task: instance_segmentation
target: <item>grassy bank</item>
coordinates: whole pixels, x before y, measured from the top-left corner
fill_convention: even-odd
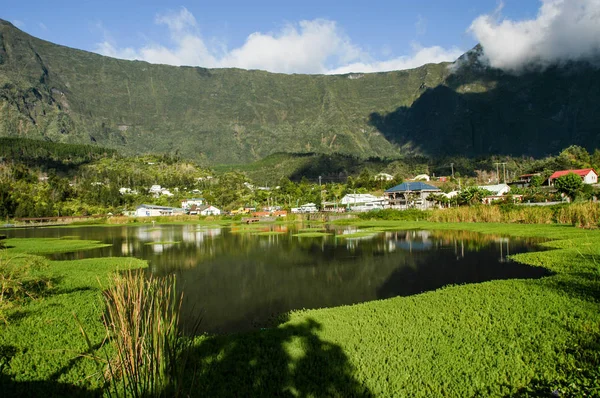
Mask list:
[[[373,230],[409,228],[448,229],[555,239],[543,245],[554,250],[516,255],[515,260],[551,269],[556,275],[538,280],[501,280],[477,284],[451,286],[424,294],[327,309],[293,312],[287,321],[277,328],[245,334],[198,339],[196,350],[197,369],[202,370],[195,380],[208,396],[227,396],[232,391],[249,391],[251,395],[291,395],[378,396],[547,396],[556,390],[565,396],[594,396],[600,394],[599,376],[600,308],[598,304],[600,288],[600,232],[553,225],[457,224],[449,223],[372,221],[360,224]]]
[[[242,334],[198,337],[189,353],[184,391],[203,396],[290,396],[547,396],[556,389],[564,396],[600,396],[600,231],[561,225],[533,225],[486,223],[436,223],[420,221],[361,220],[354,223],[370,233],[395,229],[445,229],[552,239],[543,245],[552,250],[515,255],[515,260],[550,269],[555,275],[538,280],[499,280],[477,284],[451,286],[421,294],[334,308],[292,312],[278,327]],[[0,325],[0,363],[3,391],[44,391],[45,395],[86,394],[99,387],[102,378],[96,365],[87,356],[87,347],[71,312],[75,312],[93,338],[93,344],[100,345],[103,329],[100,319],[103,308],[97,277],[105,278],[113,269],[144,266],[142,262],[130,259],[93,259],[64,262],[49,262],[43,272],[53,280],[50,290],[36,299],[24,299],[21,307],[9,310],[7,323]],[[15,248],[3,252],[1,256],[32,256],[16,253],[24,244],[7,240]]]
[[[109,275],[114,271],[144,267],[147,263],[133,258],[109,258],[66,261],[51,261],[30,253],[48,253],[65,251],[67,244],[80,250],[100,246],[94,241],[35,239],[8,239],[6,243],[9,249],[0,251],[0,268],[30,269],[26,275],[21,275],[21,279],[43,282],[43,288],[33,290],[4,304],[1,309],[3,318],[0,322],[0,395],[5,397],[16,396],[85,396],[98,392],[103,383],[102,368],[90,358],[91,353],[80,331],[76,318],[83,324],[94,348],[99,348],[105,335],[101,319],[104,309],[102,302],[102,286],[106,287]],[[37,266],[29,267],[33,262]]]

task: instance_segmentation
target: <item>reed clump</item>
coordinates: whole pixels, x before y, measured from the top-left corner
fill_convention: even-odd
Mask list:
[[[568,206],[561,207],[557,209],[555,217],[556,218],[556,222],[564,224],[570,224],[582,228],[596,228],[600,226],[600,203],[590,202],[586,202],[584,203],[574,203]]]
[[[535,224],[568,224],[583,228],[598,228],[600,220],[600,204],[590,202],[565,205],[547,206],[535,206],[529,207],[514,205],[486,205],[468,206],[445,209],[438,209],[431,212],[427,220],[437,222],[447,222],[460,223],[481,222]]]
[[[106,306],[104,325],[116,352],[115,357],[109,359],[106,375],[110,395],[138,397],[179,396],[185,365],[186,352],[191,340],[182,335],[180,321],[180,312],[183,296],[177,294],[175,276],[161,277],[147,276],[140,272],[130,271],[123,274],[115,275],[104,295]]]

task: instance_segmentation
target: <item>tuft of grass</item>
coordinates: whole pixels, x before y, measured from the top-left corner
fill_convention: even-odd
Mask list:
[[[180,312],[183,296],[176,293],[176,280],[174,276],[158,278],[153,276],[146,277],[143,273],[130,271],[123,274],[117,274],[112,278],[111,285],[103,295],[107,309],[104,318],[104,325],[116,352],[115,358],[108,361],[107,377],[110,391],[116,395],[136,397],[159,396],[179,396],[185,361],[186,344],[189,340],[182,335],[180,324]]]

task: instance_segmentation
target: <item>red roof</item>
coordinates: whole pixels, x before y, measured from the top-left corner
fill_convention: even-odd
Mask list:
[[[552,174],[549,178],[551,180],[564,176],[570,173],[573,173],[578,175],[583,178],[584,177],[591,171],[592,171],[597,175],[599,174],[592,168],[586,168],[588,169],[572,170],[566,170],[558,171]]]

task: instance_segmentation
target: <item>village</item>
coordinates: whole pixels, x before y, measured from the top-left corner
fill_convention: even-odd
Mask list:
[[[598,188],[598,173],[592,168],[571,170],[559,170],[550,175],[546,180],[542,179],[540,173],[526,174],[521,175],[512,182],[501,182],[498,174],[496,184],[470,186],[447,192],[442,191],[439,184],[446,182],[448,177],[433,178],[425,174],[417,175],[412,179],[387,189],[380,195],[369,193],[347,193],[338,201],[322,201],[319,205],[315,203],[305,203],[295,207],[288,207],[291,214],[364,212],[387,209],[407,210],[412,209],[424,210],[448,207],[459,204],[458,199],[461,194],[469,191],[478,193],[470,204],[480,203],[488,205],[501,201],[516,204],[545,206],[570,201],[569,195],[561,194],[559,200],[539,202],[523,201],[523,194],[514,192],[537,185],[548,193],[557,193],[555,181],[572,173],[580,178],[582,184]],[[209,203],[203,198],[197,197],[183,200],[180,207],[161,206],[152,204],[140,204],[135,211],[124,212],[127,216],[138,217],[172,216],[183,215],[214,216],[224,215],[253,217],[253,221],[267,218],[272,221],[277,218],[286,216],[289,212],[281,206],[269,206],[258,209],[252,205],[226,211]],[[156,197],[163,195],[172,196],[171,191],[154,184],[149,191]],[[392,181],[394,176],[384,173],[379,173],[374,178],[385,181]],[[254,189],[253,185],[245,183],[246,188]],[[258,187],[262,190],[269,190],[264,187]]]

